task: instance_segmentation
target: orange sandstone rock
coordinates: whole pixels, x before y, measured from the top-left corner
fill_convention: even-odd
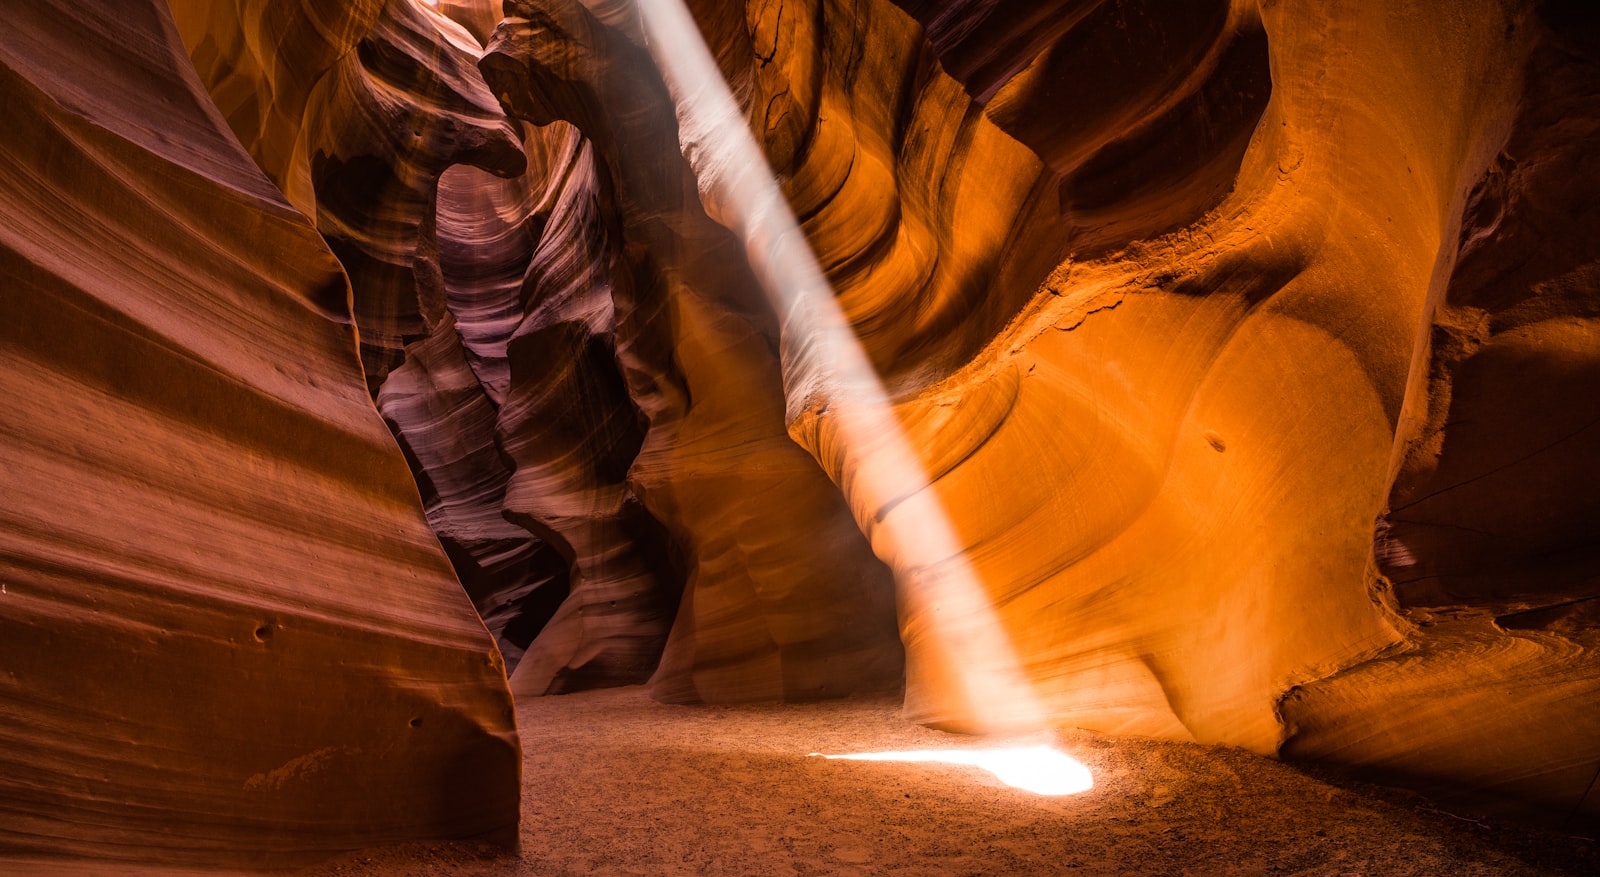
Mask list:
[[[520,754],[501,659],[429,531],[404,462],[365,394],[348,307],[349,285],[325,243],[238,145],[197,79],[164,4],[148,2],[26,5],[13,9],[0,39],[0,85],[8,115],[0,140],[1,381],[7,408],[0,431],[0,855],[2,871],[32,857],[77,863],[69,868],[291,866],[340,850],[416,837],[511,836],[517,821]]]
[[[882,82],[894,107],[897,27],[885,4],[749,4],[748,47],[715,4],[694,5],[714,49],[859,337],[898,394],[897,412],[961,535],[960,562],[974,566],[1039,696],[1056,722],[1246,746],[1329,758],[1525,798],[1565,815],[1581,805],[1600,756],[1588,727],[1596,692],[1586,602],[1594,596],[1588,431],[1594,288],[1588,277],[1586,189],[1541,190],[1539,179],[1581,179],[1590,38],[1550,37],[1551,8],[1499,3],[1306,9],[1279,4],[1080,4],[1040,31],[1026,14],[989,3],[906,2],[984,114],[1018,143],[960,137],[942,175],[915,163],[924,130],[871,95]],[[1030,250],[973,265],[968,278],[987,294],[963,326],[993,340],[969,357],[939,320],[938,282],[887,257],[915,230],[872,236],[871,216],[915,216],[918,209],[966,229],[926,240],[987,240],[981,251],[1053,243],[1068,254],[1028,302]],[[791,398],[791,432],[824,464],[906,591],[942,571],[898,556],[877,531],[895,526],[897,508],[851,495],[863,459],[822,399]],[[939,664],[937,611],[904,615],[910,715],[954,727],[984,724]],[[1022,144],[1046,162],[1040,186],[1059,180],[1059,214],[948,211],[967,185],[982,185],[996,207],[1020,166],[996,158]],[[1431,632],[1408,607],[1468,601],[1511,608],[1548,635]],[[1499,723],[1454,725],[1449,708],[1409,711],[1406,699],[1434,689],[1445,702],[1486,709],[1517,673],[1557,686]],[[1586,231],[1535,243],[1522,228],[1553,226],[1559,213]],[[1021,67],[998,65],[978,33],[1032,55]],[[1522,721],[1572,733],[1527,732],[1522,746],[1484,747]],[[862,252],[900,270],[852,271]],[[908,130],[917,135],[875,154],[871,144]],[[1380,574],[1400,564],[1416,572],[1393,584]],[[1392,726],[1355,718],[1368,708],[1392,717]]]

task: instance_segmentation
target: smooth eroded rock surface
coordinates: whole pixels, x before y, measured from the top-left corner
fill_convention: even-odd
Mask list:
[[[693,8],[859,339],[897,393],[897,414],[960,538],[941,563],[902,554],[888,533],[914,524],[906,505],[859,494],[870,459],[836,414],[809,363],[787,373],[792,432],[834,478],[906,594],[974,569],[1047,714],[1057,723],[1245,746],[1321,757],[1536,802],[1558,819],[1583,809],[1600,752],[1586,728],[1594,703],[1592,454],[1593,226],[1586,200],[1594,23],[1566,4],[1339,4],[1315,10],[1278,4],[1065,3],[1054,18],[990,3],[901,2],[966,93],[934,113],[949,124],[968,95],[975,100],[942,175],[914,162],[927,141],[908,88],[898,46],[919,44],[889,4],[747,4],[745,43],[726,3]],[[930,723],[979,728],[986,708],[966,697],[937,606],[904,610],[909,712]],[[962,242],[981,240],[989,260],[967,268],[972,298],[938,296],[939,280],[888,260],[889,243],[863,249],[876,209],[907,220],[894,241],[914,236],[918,211],[953,223],[918,249],[949,267]],[[1503,614],[1465,634],[1425,625],[1419,606]],[[962,301],[981,301],[962,325],[990,341],[970,358],[937,315]],[[1548,679],[1554,694],[1508,702],[1495,679]],[[1028,209],[1014,212],[998,179],[1033,179]],[[680,144],[703,174],[719,168],[692,131]],[[1451,721],[1454,708],[1501,711],[1481,726]],[[988,213],[958,207],[967,184],[981,185]],[[1031,260],[1042,248],[1065,258],[1045,277]],[[1364,708],[1384,716],[1364,732],[1353,717]],[[733,212],[702,184],[711,216]],[[912,80],[934,93],[942,71]],[[996,45],[1016,48],[1014,63],[999,63]],[[1408,706],[1436,691],[1439,708]]]
[[[0,384],[8,404],[0,429],[0,858],[52,858],[107,872],[123,864],[282,867],[371,843],[414,837],[506,836],[517,822],[519,749],[501,658],[429,530],[403,459],[366,395],[348,310],[349,284],[324,242],[242,150],[208,100],[163,3],[27,4],[12,11],[0,40],[0,90],[8,122],[0,140],[0,303]]]

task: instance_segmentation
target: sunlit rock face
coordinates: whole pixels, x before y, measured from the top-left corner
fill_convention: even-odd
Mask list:
[[[0,821],[0,872],[31,873],[18,859],[91,860],[62,866],[69,872],[113,873],[139,865],[285,867],[365,844],[515,831],[520,755],[502,661],[428,528],[408,469],[366,394],[348,309],[349,285],[325,242],[240,146],[208,99],[162,2],[26,3],[10,9],[0,40],[0,89],[7,115],[0,141],[0,381],[8,405],[0,430]]]
[[[1600,815],[1594,742],[1600,738],[1600,594],[1596,580],[1600,504],[1600,290],[1600,169],[1591,149],[1600,121],[1600,26],[1580,4],[1546,4],[1520,23],[1525,41],[1516,57],[1521,91],[1499,149],[1465,195],[1458,230],[1445,251],[1454,265],[1431,289],[1437,305],[1426,325],[1428,354],[1413,361],[1426,405],[1397,449],[1399,470],[1377,528],[1376,563],[1406,619],[1417,624],[1403,650],[1295,692],[1282,711],[1299,732],[1288,742],[1293,755],[1356,762],[1381,775],[1402,775],[1438,794],[1449,794],[1465,780],[1511,797],[1558,804],[1561,812],[1592,822]]]
[[[1600,755],[1593,615],[1595,326],[1589,155],[1594,25],[1575,8],[1492,3],[1308,9],[1284,4],[1060,4],[1053,14],[984,3],[690,4],[858,335],[899,396],[898,412],[1053,721],[1339,760],[1412,781],[1533,801],[1560,817],[1584,811]],[[857,502],[860,458],[803,377],[787,373],[792,433],[846,491],[864,533],[895,527],[896,506]],[[902,613],[908,664],[907,714],[951,727],[982,727],[975,705],[923,665],[935,663],[936,615]],[[904,590],[940,572],[893,554],[885,555]],[[692,158],[706,149],[688,128],[679,145]],[[710,216],[732,212],[702,185]],[[979,210],[958,207],[972,189],[985,193]]]

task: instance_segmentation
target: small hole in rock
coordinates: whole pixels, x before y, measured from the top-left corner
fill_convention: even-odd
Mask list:
[[[270,625],[261,625],[254,630],[254,638],[259,642],[265,642],[271,638],[272,632]]]
[[[423,721],[421,717],[416,717],[409,720],[409,725],[413,728],[420,727]]]

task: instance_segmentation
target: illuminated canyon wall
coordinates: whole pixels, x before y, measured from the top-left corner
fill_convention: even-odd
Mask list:
[[[195,863],[284,861],[392,839],[493,834],[515,824],[519,766],[509,697],[644,681],[667,702],[796,700],[905,686],[908,717],[951,727],[982,727],[985,715],[939,674],[938,614],[908,597],[958,561],[972,568],[1049,721],[1356,766],[1381,779],[1519,809],[1547,822],[1600,819],[1600,341],[1600,27],[1580,2],[1326,3],[1166,0],[690,0],[702,34],[960,539],[949,558],[906,557],[884,534],[906,523],[907,505],[863,493],[863,460],[805,366],[793,319],[764,296],[712,148],[627,0],[274,2],[29,3],[0,38],[6,107],[0,379],[8,388],[0,538],[0,854]]]

